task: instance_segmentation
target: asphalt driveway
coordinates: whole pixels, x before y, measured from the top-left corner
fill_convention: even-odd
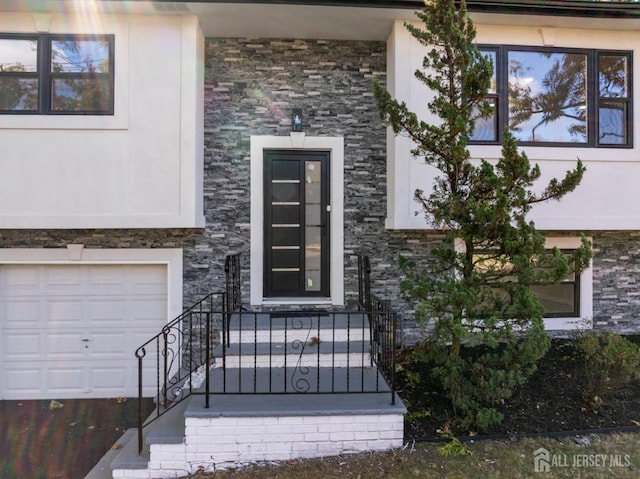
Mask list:
[[[82,479],[128,428],[137,427],[137,399],[92,399],[90,400],[66,400],[0,401],[0,479]],[[144,400],[145,418],[153,406],[151,400]]]

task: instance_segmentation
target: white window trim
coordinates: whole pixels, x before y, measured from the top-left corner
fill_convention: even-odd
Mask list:
[[[24,265],[32,264],[69,265],[149,265],[167,265],[167,323],[182,314],[183,268],[183,248],[133,249],[100,249],[86,248],[81,244],[71,244],[64,248],[42,248],[38,249],[22,248],[0,248],[0,268],[3,264]]]
[[[591,261],[587,268],[582,271],[580,275],[580,309],[578,318],[572,317],[567,318],[559,317],[543,319],[546,330],[556,330],[563,331],[570,330],[591,329],[593,326],[593,265]],[[546,237],[545,248],[551,248],[556,247],[560,249],[575,250],[581,246],[581,237]],[[588,241],[592,242],[592,238],[588,237]]]
[[[250,136],[251,186],[251,227],[250,276],[250,305],[283,305],[304,304],[313,305],[324,304],[338,306],[344,306],[344,157],[344,137],[308,137],[303,133],[292,133],[288,136]],[[263,292],[264,268],[264,187],[263,170],[265,149],[329,151],[330,157],[330,296],[326,298],[264,298]]]

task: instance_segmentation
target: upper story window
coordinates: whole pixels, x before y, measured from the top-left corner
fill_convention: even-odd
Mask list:
[[[495,106],[494,114],[488,118],[479,118],[470,141],[483,144],[500,143],[503,131],[506,125],[521,145],[533,145],[604,147],[632,147],[632,93],[631,89],[632,53],[627,51],[588,50],[510,46],[483,46],[479,49],[494,63],[494,75],[487,99]]]
[[[114,35],[95,36],[39,34],[35,35],[0,35],[0,114],[33,114],[114,115]]]

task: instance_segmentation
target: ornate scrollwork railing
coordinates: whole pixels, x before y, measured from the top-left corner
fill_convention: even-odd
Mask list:
[[[225,291],[211,293],[186,310],[179,316],[164,326],[159,333],[140,346],[134,353],[138,363],[139,404],[138,417],[138,450],[142,452],[142,432],[143,428],[160,417],[192,394],[204,383],[208,389],[210,384],[208,377],[213,358],[212,353],[213,346],[224,341],[225,326],[232,312],[241,310],[240,254],[233,254],[225,258]],[[143,417],[142,397],[154,396],[156,403],[154,413],[145,421]],[[207,407],[209,395],[207,394]]]

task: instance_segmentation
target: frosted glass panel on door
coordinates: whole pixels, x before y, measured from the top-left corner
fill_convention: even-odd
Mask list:
[[[321,285],[321,237],[322,233],[321,224],[322,211],[321,210],[321,161],[305,161],[305,208],[306,212],[305,229],[305,291],[320,291]]]

